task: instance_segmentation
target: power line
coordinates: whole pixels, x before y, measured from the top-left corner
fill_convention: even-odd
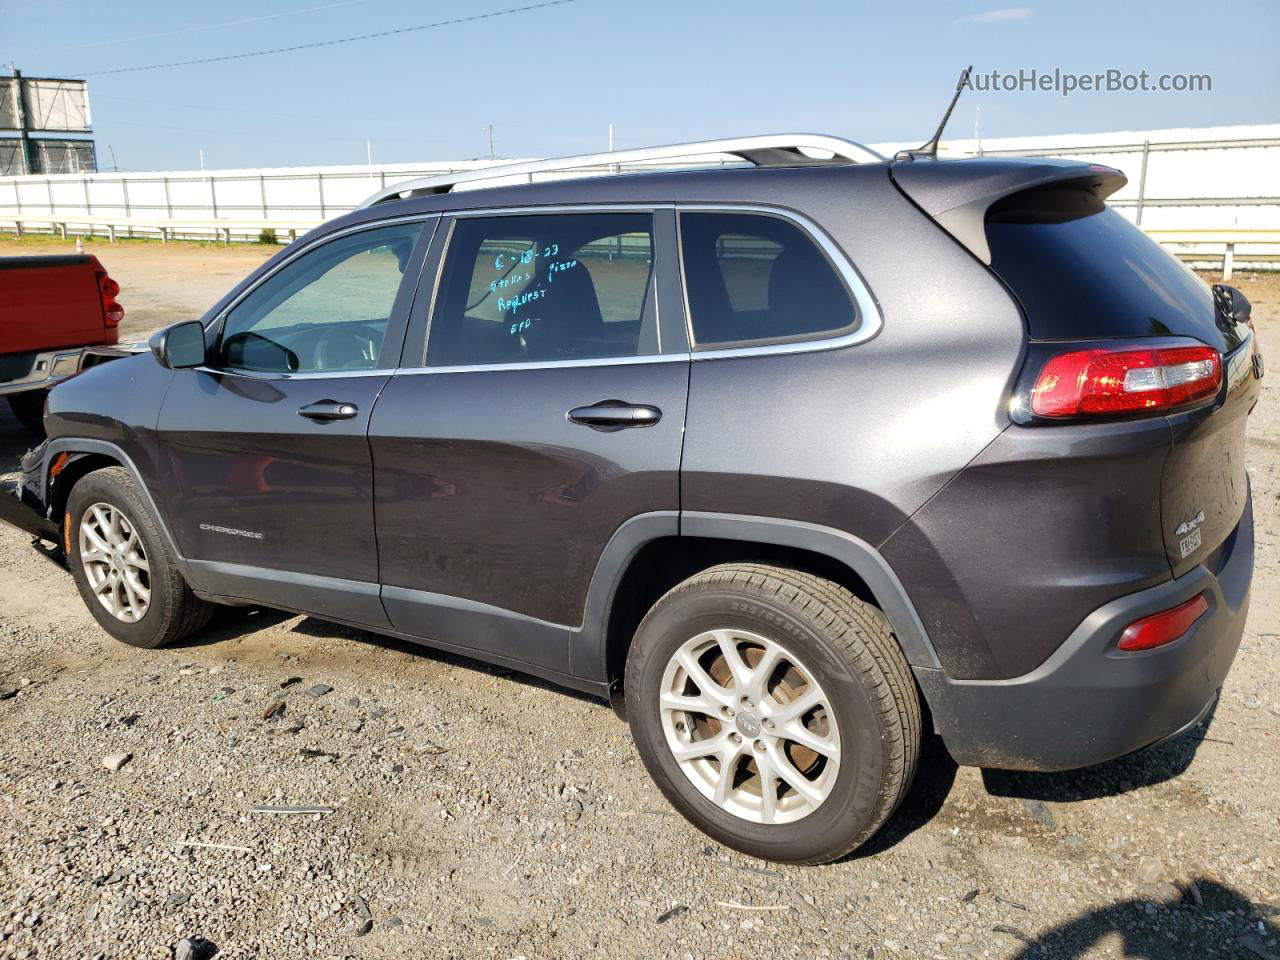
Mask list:
[[[78,77],[89,77],[228,61],[330,46],[359,41],[386,37],[471,22],[577,2],[577,0],[545,0],[541,2],[496,11],[390,30],[337,39],[300,44],[245,53],[99,71],[76,71],[71,74]]]
[[[324,5],[287,10],[258,16],[198,25],[128,37],[103,40],[35,51],[24,56],[33,58],[53,53],[134,42],[253,23],[310,13],[366,2],[369,0],[338,0]]]

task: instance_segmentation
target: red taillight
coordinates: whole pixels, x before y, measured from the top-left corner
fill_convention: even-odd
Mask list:
[[[1218,392],[1222,379],[1221,355],[1209,346],[1197,345],[1148,349],[1093,349],[1069,352],[1050,359],[1040,374],[1031,394],[1032,413],[1044,417],[1123,414],[1141,412],[1163,412],[1213,396]]]
[[[1203,594],[1170,609],[1136,621],[1125,630],[1118,644],[1118,649],[1129,652],[1147,650],[1170,643],[1186,634],[1193,624],[1208,611],[1208,602]]]
[[[100,271],[98,275],[99,286],[104,317],[107,327],[117,327],[125,313],[123,306],[118,303],[115,298],[120,292],[119,284],[104,271]]]

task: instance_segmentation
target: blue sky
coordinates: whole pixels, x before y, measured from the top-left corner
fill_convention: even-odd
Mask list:
[[[978,71],[1022,69],[1212,74],[1212,93],[966,93],[947,133],[970,137],[979,106],[984,137],[1280,121],[1280,2],[1036,2],[827,2],[823,0],[632,0],[576,0],[562,5],[386,38],[222,63],[88,77],[100,166],[110,169],[110,144],[122,169],[185,169],[197,166],[200,147],[210,168],[364,162],[366,137],[378,162],[417,161],[486,155],[488,123],[493,123],[498,156],[557,155],[605,148],[611,122],[617,147],[762,132],[813,131],[872,141],[928,138],[962,66],[972,61]],[[68,76],[326,40],[499,10],[534,0],[112,0],[0,0],[0,64],[16,63],[28,76]]]

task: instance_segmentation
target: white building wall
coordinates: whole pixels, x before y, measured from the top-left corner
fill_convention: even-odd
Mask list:
[[[449,162],[45,176],[0,178],[0,227],[6,218],[48,216],[78,233],[87,228],[74,224],[74,218],[164,221],[180,234],[213,236],[218,222],[240,221],[233,233],[244,239],[255,238],[260,227],[248,221],[314,224],[351,209],[379,187],[406,179],[485,167],[489,161]],[[1110,200],[1126,216],[1150,230],[1247,228],[1280,230],[1280,124],[973,140],[945,140],[942,155],[1055,156],[1104,164],[1123,170],[1130,182]],[[891,143],[874,146],[887,155],[919,144]],[[134,226],[134,233],[159,233],[158,229]]]

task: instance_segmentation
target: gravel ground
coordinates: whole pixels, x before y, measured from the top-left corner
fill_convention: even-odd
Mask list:
[[[68,575],[10,528],[0,536],[0,957],[82,958],[255,957],[822,957],[889,958],[1015,957],[1280,958],[1280,682],[1280,418],[1274,373],[1250,426],[1258,548],[1253,604],[1242,649],[1211,725],[1145,754],[1071,774],[1031,775],[958,768],[931,742],[909,800],[870,847],[834,866],[799,868],[754,861],[712,843],[672,812],[645,773],[626,729],[604,705],[518,675],[308,618],[267,611],[226,610],[185,645],[158,651],[135,650],[107,639],[85,611]],[[1255,301],[1263,345],[1280,352],[1280,278],[1239,282]],[[25,443],[7,414],[0,416],[0,469],[9,469]],[[151,248],[178,276],[201,251]],[[258,813],[256,805],[321,805],[321,814]]]

